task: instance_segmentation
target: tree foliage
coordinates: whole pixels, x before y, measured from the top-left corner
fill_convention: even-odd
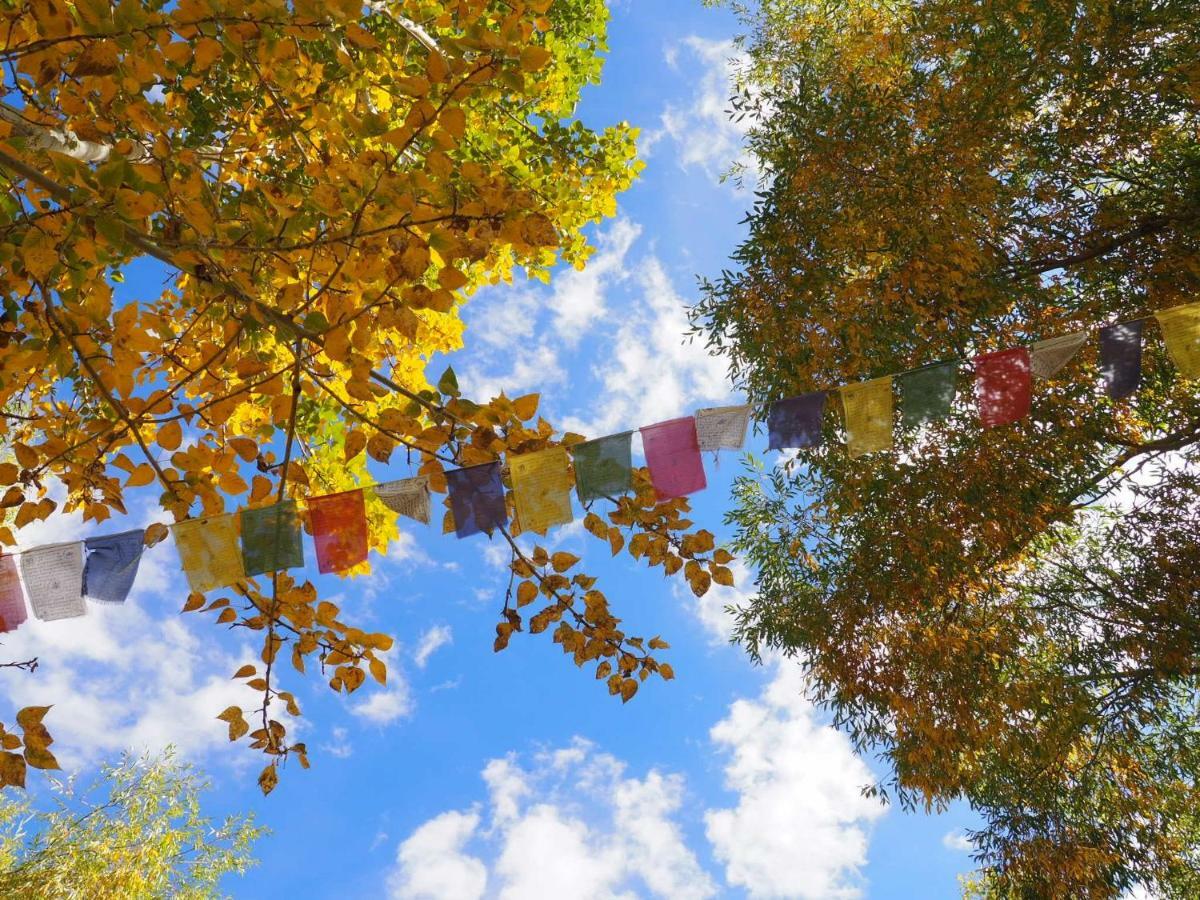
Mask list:
[[[594,131],[573,116],[579,92],[599,78],[607,12],[602,0],[387,0],[362,2],[34,0],[2,7],[6,99],[0,110],[0,284],[4,299],[0,387],[3,439],[15,458],[0,465],[0,495],[9,514],[0,541],[12,544],[13,529],[66,509],[98,522],[125,511],[131,491],[153,492],[175,520],[342,490],[391,474],[381,466],[405,458],[443,494],[445,469],[573,441],[539,417],[537,395],[478,404],[462,397],[452,371],[430,386],[424,375],[430,356],[462,346],[459,306],[472,291],[525,273],[543,280],[560,260],[582,267],[589,251],[581,228],[615,212],[615,195],[635,178],[634,131],[624,124]],[[291,753],[307,766],[306,747],[288,740],[285,719],[300,713],[295,696],[280,685],[280,663],[319,668],[333,690],[352,692],[370,676],[384,683],[391,637],[357,629],[309,583],[283,572],[211,598],[192,594],[183,607],[258,636],[262,652],[235,673],[259,699],[221,712],[232,741],[243,737],[271,758],[259,781],[266,792],[277,783],[279,761]],[[672,677],[641,639],[627,634],[577,560],[524,548],[504,529],[518,585],[505,601],[497,631],[497,651],[519,630],[548,631],[578,665],[593,664],[613,694],[628,700],[651,674]],[[724,574],[707,532],[691,533],[685,500],[657,504],[643,472],[636,493],[590,513],[587,528],[613,548],[687,575],[697,591]],[[174,270],[161,295],[117,304],[113,287],[131,263],[149,257]],[[373,548],[382,551],[397,534],[394,515],[372,497],[368,509]],[[166,536],[160,525],[147,532],[148,543]]]
[[[95,782],[83,788],[71,781],[51,781],[53,809],[34,809],[27,797],[9,792],[0,795],[0,891],[4,896],[46,900],[81,897],[110,898],[206,898],[218,896],[217,886],[226,875],[245,872],[253,863],[250,847],[265,832],[248,817],[232,816],[217,825],[203,815],[198,798],[208,786],[194,769],[177,761],[169,750],[159,758],[123,759],[119,765],[105,766]]]
[[[1114,403],[1098,391],[1094,343],[1056,376],[1037,385],[1032,416],[1012,427],[981,430],[964,376],[954,413],[943,423],[898,434],[896,452],[849,460],[831,415],[826,446],[770,473],[752,472],[737,486],[738,546],[760,570],[758,595],[740,611],[739,636],[754,653],[775,646],[803,659],[814,692],[863,750],[881,752],[892,774],[879,789],[909,804],[969,799],[985,820],[975,839],[987,891],[999,896],[1115,896],[1138,882],[1171,897],[1197,895],[1197,682],[1200,654],[1198,558],[1200,391],[1175,373],[1149,328],[1144,383],[1133,399]],[[694,318],[757,402],[1018,345],[1195,300],[1200,282],[1200,26],[1194,3],[1175,0],[1029,0],[817,3],[767,0],[738,6],[750,32],[736,112],[752,121],[748,144],[763,178],[735,270],[706,285]]]

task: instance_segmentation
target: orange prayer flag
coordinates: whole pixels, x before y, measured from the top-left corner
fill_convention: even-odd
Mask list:
[[[364,495],[361,489],[330,495],[309,498],[308,505],[319,570],[323,574],[345,571],[365,561],[368,553],[368,528],[366,516]]]

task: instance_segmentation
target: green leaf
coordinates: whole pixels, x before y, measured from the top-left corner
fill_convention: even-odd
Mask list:
[[[437,387],[440,392],[444,395],[455,397],[459,395],[459,387],[457,379],[452,367],[448,366],[438,382]]]

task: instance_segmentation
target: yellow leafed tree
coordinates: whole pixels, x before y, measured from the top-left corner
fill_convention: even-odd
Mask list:
[[[615,212],[615,196],[635,178],[634,132],[625,124],[594,132],[572,117],[581,87],[599,78],[607,12],[602,1],[402,0],[375,2],[184,0],[180,3],[37,0],[3,9],[5,100],[0,107],[0,280],[4,296],[0,365],[0,428],[12,459],[0,465],[4,544],[14,543],[14,529],[66,509],[98,522],[123,512],[130,490],[154,491],[175,520],[344,490],[369,481],[368,460],[386,464],[398,447],[441,494],[445,469],[573,442],[537,416],[537,395],[478,404],[461,397],[452,372],[431,386],[423,374],[430,355],[462,346],[461,303],[474,289],[525,273],[543,280],[560,260],[582,267],[589,252],[582,228]],[[259,781],[268,792],[289,753],[308,765],[304,745],[290,742],[276,709],[300,714],[294,696],[279,685],[280,660],[301,671],[316,661],[335,691],[356,691],[368,673],[383,683],[391,637],[355,628],[307,582],[280,571],[215,597],[192,594],[183,606],[260,636],[262,654],[236,672],[258,699],[220,712],[233,740],[243,736],[271,758]],[[591,577],[570,571],[578,560],[520,549],[509,530],[501,531],[513,554],[514,585],[497,626],[497,650],[518,630],[548,630],[578,665],[593,663],[613,694],[628,700],[650,674],[673,675],[636,637],[626,636]],[[587,516],[587,529],[612,547],[686,576],[697,592],[729,576],[706,531],[687,535],[686,501],[657,504],[642,472],[635,493]],[[160,296],[115,304],[112,283],[141,256],[160,260],[175,275]],[[369,498],[371,545],[381,551],[397,534],[393,513]]]

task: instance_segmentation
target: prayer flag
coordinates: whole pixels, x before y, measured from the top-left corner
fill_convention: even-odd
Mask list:
[[[239,512],[243,563],[246,576],[253,576],[304,566],[304,560],[300,525],[295,502],[288,500],[270,506],[246,509]]]
[[[345,571],[365,561],[368,554],[368,528],[363,490],[357,489],[332,495],[310,497],[308,501],[309,512],[319,571],[323,574]]]
[[[445,472],[457,537],[465,538],[481,532],[491,533],[494,529],[505,525],[508,520],[501,474],[501,466],[499,461]]]
[[[1100,368],[1108,396],[1115,400],[1123,399],[1136,391],[1141,381],[1142,336],[1143,320],[1106,326],[1100,330]]]
[[[523,530],[544,533],[549,526],[570,523],[573,518],[570,491],[572,484],[570,473],[570,460],[564,447],[554,447],[535,452],[518,455],[510,455],[508,461],[518,522]]]
[[[848,451],[851,458],[878,451],[889,450],[893,445],[893,405],[892,376],[886,376],[864,382],[845,386],[840,389],[845,415]]]
[[[87,614],[82,592],[84,562],[82,542],[71,542],[33,548],[22,552],[20,559],[20,569],[31,609],[39,620],[48,621],[82,616]]]
[[[1028,415],[1031,406],[1032,384],[1029,350],[1022,347],[979,355],[973,360],[976,378],[975,391],[979,417],[983,427],[988,428],[1012,423]]]
[[[751,409],[748,405],[698,409],[695,415],[698,443],[701,451],[715,451],[723,449],[739,450],[743,447],[749,423]]]
[[[778,401],[771,404],[768,415],[768,449],[775,450],[816,447],[821,444],[821,428],[826,400],[826,392],[820,391]]]
[[[424,524],[429,524],[431,516],[431,501],[429,487],[429,479],[426,475],[398,480],[374,486],[374,490],[377,497],[389,508],[398,514],[415,520]]]
[[[588,503],[597,499],[627,493],[632,487],[631,431],[612,435],[574,445],[570,449],[574,462],[577,495],[582,503]]]
[[[640,428],[644,452],[658,501],[662,501],[686,495],[706,488],[706,480],[699,448],[695,419],[689,416]]]
[[[14,631],[27,620],[26,606],[15,561],[11,555],[2,555],[0,559],[0,634]]]
[[[1180,373],[1187,378],[1200,378],[1200,301],[1162,310],[1155,314],[1169,355]]]
[[[1031,349],[1031,370],[1034,375],[1043,379],[1051,378],[1070,360],[1087,341],[1088,333],[1082,331],[1034,342]]]
[[[239,542],[239,524],[237,515],[225,514],[211,517],[185,520],[171,526],[176,547],[191,590],[200,593],[228,586],[246,578]]]
[[[951,361],[931,365],[897,376],[898,387],[901,397],[901,419],[904,428],[915,428],[946,417],[950,414],[955,397],[959,362]]]
[[[83,575],[83,591],[86,596],[97,601],[109,603],[124,603],[133,585],[138,569],[144,546],[145,530],[139,529],[118,534],[93,537],[85,540],[86,562]]]

